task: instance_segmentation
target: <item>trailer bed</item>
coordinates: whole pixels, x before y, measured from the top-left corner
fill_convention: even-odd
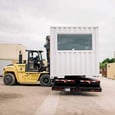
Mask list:
[[[75,77],[71,77],[67,78],[67,77],[65,78],[55,78],[53,81],[52,90],[59,91],[74,92],[84,91],[93,92],[101,92],[102,90],[100,86],[100,81],[95,79],[83,77],[78,77],[80,78]]]

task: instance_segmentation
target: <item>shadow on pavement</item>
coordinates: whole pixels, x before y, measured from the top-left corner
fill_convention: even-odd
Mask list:
[[[67,96],[98,96],[98,93],[94,92],[68,92],[58,91],[53,93],[54,95]]]

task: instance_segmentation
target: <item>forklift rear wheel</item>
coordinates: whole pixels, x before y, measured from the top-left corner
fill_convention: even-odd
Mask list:
[[[14,85],[16,82],[15,76],[11,73],[7,73],[4,77],[4,79],[3,80],[5,85]]]
[[[40,78],[40,82],[41,86],[51,86],[51,80],[49,75],[47,74],[43,74]]]

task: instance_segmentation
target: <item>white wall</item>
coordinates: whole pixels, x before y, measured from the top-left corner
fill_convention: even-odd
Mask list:
[[[53,78],[55,76],[60,77],[64,77],[66,75],[80,75],[95,76],[99,75],[99,66],[97,50],[98,39],[97,32],[98,28],[96,27],[51,27],[51,37],[50,41],[51,57],[50,55],[51,61],[51,78]],[[58,47],[57,40],[57,35],[59,34],[92,34],[92,50],[58,50],[57,45]]]

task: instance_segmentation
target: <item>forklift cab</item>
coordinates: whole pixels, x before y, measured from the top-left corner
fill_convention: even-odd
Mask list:
[[[26,51],[28,54],[26,68],[26,72],[41,72],[46,70],[46,68],[43,63],[42,52],[44,51],[30,50],[26,50]]]

